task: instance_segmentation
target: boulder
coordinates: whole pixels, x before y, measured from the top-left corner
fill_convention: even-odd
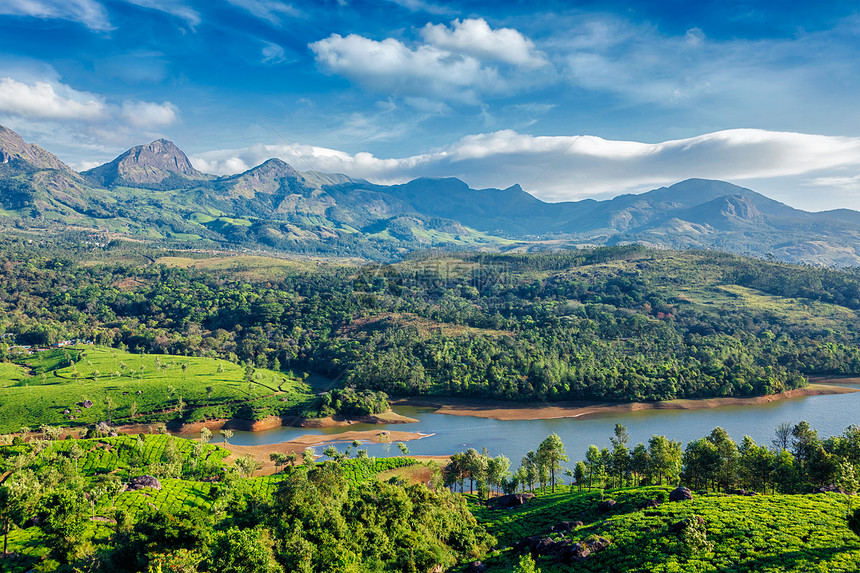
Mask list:
[[[466,568],[465,573],[482,573],[486,572],[487,568],[481,561],[475,561]]]
[[[84,402],[83,400],[82,406],[85,408],[89,408],[93,407],[94,403],[90,400],[85,400]]]
[[[551,527],[550,532],[568,532],[574,530],[574,529],[583,525],[583,521],[563,521]]]
[[[669,501],[675,502],[687,500],[693,500],[693,495],[691,490],[685,487],[678,487],[669,494]]]
[[[598,504],[598,511],[601,513],[607,513],[613,509],[614,509],[617,504],[616,500],[610,499],[602,501]]]
[[[641,505],[640,503],[639,509],[651,509],[659,507],[661,504],[661,502],[655,499],[645,500]]]
[[[813,493],[828,493],[832,492],[835,493],[846,494],[845,490],[834,484],[825,486],[815,489]]]
[[[531,493],[522,493],[520,494],[510,494],[496,497],[490,502],[497,508],[510,508],[520,506],[524,504],[535,497],[535,494]]]
[[[152,476],[144,475],[133,478],[130,482],[128,488],[130,490],[138,490],[146,487],[154,489],[161,490],[162,488],[159,480]]]

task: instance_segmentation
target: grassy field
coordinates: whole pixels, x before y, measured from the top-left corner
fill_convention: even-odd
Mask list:
[[[576,543],[599,537],[610,541],[608,548],[572,565],[563,565],[553,556],[540,557],[536,562],[544,573],[570,570],[597,572],[623,571],[664,573],[677,572],[760,572],[807,571],[836,572],[860,571],[860,539],[848,529],[845,519],[846,496],[838,494],[741,496],[715,494],[696,496],[694,500],[674,503],[665,501],[657,508],[639,509],[645,500],[665,497],[668,490],[653,487],[606,491],[605,498],[617,500],[615,508],[606,514],[598,511],[600,491],[562,491],[555,494],[543,494],[520,508],[507,510],[489,509],[472,500],[473,513],[499,541],[500,549],[485,561],[489,571],[510,571],[520,558],[509,546],[519,540],[535,534],[560,539],[562,534],[550,534],[550,528],[562,521],[582,521],[583,525],[564,535]],[[700,516],[704,521],[697,534],[671,532],[670,526],[692,516]]]
[[[17,432],[22,426],[37,427],[41,425],[80,426],[111,420],[115,423],[146,423],[171,420],[195,421],[204,418],[221,418],[235,416],[243,406],[251,419],[305,402],[309,397],[306,385],[283,373],[265,369],[255,369],[249,382],[245,368],[232,362],[209,358],[163,355],[132,354],[111,348],[83,345],[35,353],[18,360],[16,364],[0,364],[0,433]],[[91,408],[83,407],[86,401],[92,402]]]

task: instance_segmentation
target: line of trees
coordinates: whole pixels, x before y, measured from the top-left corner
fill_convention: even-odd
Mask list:
[[[464,491],[468,482],[468,490],[485,497],[494,492],[512,493],[517,491],[554,490],[561,475],[566,476],[577,489],[614,488],[647,485],[685,485],[696,490],[732,491],[742,489],[766,493],[806,493],[822,487],[833,486],[852,492],[858,489],[855,468],[860,468],[860,427],[851,425],[840,435],[824,439],[805,420],[794,425],[785,423],[779,425],[770,444],[759,444],[747,435],[737,444],[724,428],[717,427],[705,437],[683,444],[660,435],[653,436],[648,442],[629,447],[629,435],[623,424],[616,424],[610,447],[589,446],[583,459],[575,462],[571,468],[563,468],[560,463],[568,461],[563,442],[556,434],[550,435],[534,450],[524,455],[516,471],[509,471],[510,461],[504,456],[490,457],[485,449],[483,454],[474,449],[455,454],[443,473],[444,485]]]

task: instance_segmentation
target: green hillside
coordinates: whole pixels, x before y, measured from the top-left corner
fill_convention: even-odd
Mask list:
[[[209,418],[243,417],[247,419],[257,419],[270,415],[284,413],[310,400],[307,386],[289,375],[263,368],[243,367],[228,361],[204,357],[136,354],[116,349],[87,345],[78,345],[26,355],[0,367],[0,433],[14,432],[25,426],[36,428],[42,425],[69,426],[86,426],[102,421],[116,424],[173,421],[189,422]]]
[[[527,536],[547,537],[555,541],[568,538],[572,543],[587,543],[599,539],[607,541],[606,548],[589,555],[586,559],[565,563],[551,555],[537,556],[537,564],[544,573],[569,571],[610,572],[788,572],[847,572],[860,570],[860,538],[848,528],[845,518],[846,496],[839,494],[743,496],[718,494],[696,495],[692,501],[665,502],[669,489],[645,487],[619,490],[580,492],[573,488],[545,494],[539,492],[536,499],[519,508],[495,510],[473,502],[470,506],[476,516],[499,541],[500,547],[507,547],[484,560],[488,571],[512,571],[524,551],[514,551],[510,546]],[[551,533],[550,528],[564,521],[582,521],[583,525],[564,533]],[[672,525],[701,516],[703,523],[673,531]],[[618,504],[608,513],[599,512],[598,506],[602,499],[614,499]],[[645,501],[663,500],[658,507],[642,509]]]

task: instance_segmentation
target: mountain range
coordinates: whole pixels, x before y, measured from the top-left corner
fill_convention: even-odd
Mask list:
[[[48,232],[75,229],[119,237],[127,236],[189,247],[211,246],[265,248],[295,252],[346,255],[387,261],[413,250],[431,248],[522,251],[637,242],[656,247],[714,249],[797,262],[842,266],[860,266],[860,212],[844,209],[812,213],[790,207],[751,190],[723,181],[692,179],[641,194],[621,195],[610,200],[545,203],[516,185],[503,189],[473,189],[457,178],[420,178],[401,185],[380,185],[338,174],[298,171],[280,159],[271,159],[241,174],[218,177],[197,171],[179,147],[164,139],[132,148],[110,162],[78,174],[50,152],[24,141],[17,133],[0,125],[0,225]]]

